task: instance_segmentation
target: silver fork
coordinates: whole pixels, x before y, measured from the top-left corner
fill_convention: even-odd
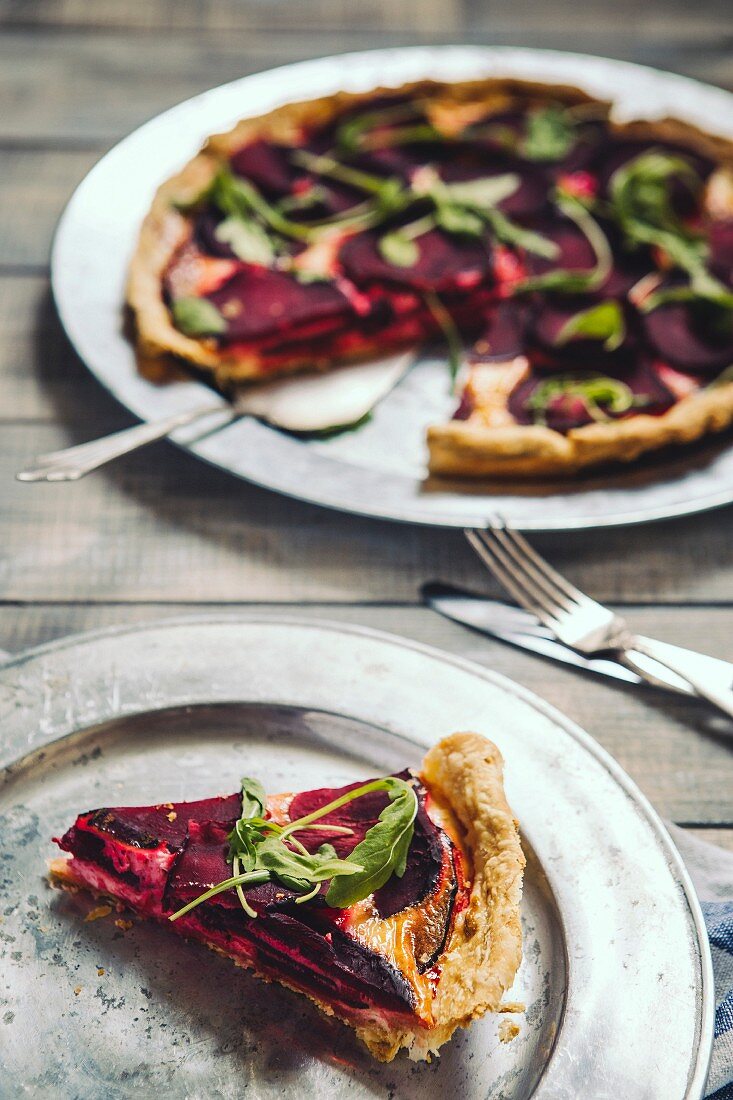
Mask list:
[[[697,695],[716,706],[729,716],[733,716],[733,690],[709,681],[660,652],[653,641],[636,635],[623,618],[589,597],[571,584],[534,550],[522,535],[510,527],[502,517],[494,516],[485,530],[465,529],[465,536],[480,558],[519,605],[532,613],[564,644],[588,656],[612,649],[632,664],[634,669],[651,682],[657,682],[647,667],[633,659],[636,654],[650,658],[687,682]]]

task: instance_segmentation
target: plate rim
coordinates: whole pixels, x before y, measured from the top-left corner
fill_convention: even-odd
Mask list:
[[[69,227],[90,182],[109,157],[117,154],[126,143],[182,109],[200,104],[212,94],[277,74],[302,77],[326,63],[355,64],[390,56],[460,56],[500,63],[502,58],[518,57],[560,65],[589,64],[649,79],[666,79],[706,94],[714,93],[733,102],[733,94],[693,78],[628,61],[569,51],[506,46],[448,44],[405,47],[383,47],[319,57],[269,68],[208,89],[161,112],[134,129],[99,158],[73,191],[56,225],[51,248],[51,285],[54,302],[65,333],[87,368],[114,399],[139,420],[147,420],[124,398],[122,387],[82,353],[76,325],[64,296],[63,261]],[[213,467],[282,496],[339,512],[376,520],[452,529],[483,524],[487,512],[496,506],[491,497],[471,515],[468,500],[464,512],[423,510],[419,497],[383,505],[335,496],[331,491],[311,493],[272,477],[263,477],[259,471],[242,471],[215,454],[201,451],[206,442],[191,439],[184,430],[167,437],[173,443]],[[614,512],[582,513],[566,520],[563,508],[538,508],[538,515],[523,517],[519,525],[523,530],[540,532],[585,530],[595,528],[632,526],[711,511],[733,503],[733,479],[727,488],[716,489],[714,477],[707,492],[676,502],[627,507]],[[334,464],[340,460],[311,453],[309,461]],[[212,392],[202,381],[191,381],[198,396]],[[536,498],[552,501],[554,496]],[[409,482],[408,475],[397,475]]]
[[[0,661],[0,676],[6,672],[58,651],[92,643],[96,640],[145,633],[151,630],[174,630],[182,626],[232,624],[306,628],[318,632],[343,633],[415,652],[483,679],[508,695],[515,697],[560,727],[597,760],[640,811],[663,849],[669,870],[682,890],[696,937],[700,970],[700,1009],[698,1019],[700,1037],[694,1065],[688,1078],[686,1100],[697,1100],[703,1096],[713,1050],[715,1009],[712,958],[701,906],[686,866],[661,817],[635,782],[608,751],[584,729],[534,692],[504,675],[468,659],[419,641],[370,627],[323,618],[292,615],[273,617],[263,613],[231,612],[174,616],[132,624],[118,624],[69,635],[29,648]],[[99,723],[91,723],[59,736],[51,735],[8,760],[0,761],[0,772],[12,775],[15,766],[26,757]],[[169,708],[148,706],[150,713]]]

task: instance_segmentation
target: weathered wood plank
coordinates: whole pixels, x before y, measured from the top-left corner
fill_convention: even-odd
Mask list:
[[[76,401],[91,384],[87,372],[68,344],[53,306],[48,279],[44,276],[0,276],[0,421],[50,420],[72,416],[80,412]]]
[[[99,154],[87,151],[72,151],[64,152],[14,150],[2,152],[3,171],[0,177],[0,269],[17,266],[35,268],[47,265],[53,231],[60,215],[72,192],[98,158]]]
[[[425,610],[412,608],[346,607],[330,605],[298,609],[298,615],[342,620],[403,635],[470,659],[516,680],[553,704],[596,737],[628,771],[664,816],[678,821],[733,826],[733,808],[728,792],[733,788],[733,756],[731,744],[706,732],[707,711],[694,704],[652,692],[627,689],[584,677],[472,634]],[[175,608],[90,606],[68,607],[38,605],[30,608],[0,607],[0,646],[15,649],[76,631],[114,624],[128,624],[191,611],[183,605]],[[635,619],[649,632],[656,631],[695,644],[704,641],[717,651],[733,657],[729,632],[730,612],[646,609],[635,612]],[[294,612],[270,607],[257,610],[277,616]],[[492,734],[491,716],[487,716],[486,733]]]
[[[483,17],[468,28],[449,19],[437,29],[424,28],[419,20],[408,30],[366,30],[290,29],[275,33],[261,30],[192,34],[92,33],[8,30],[0,37],[0,99],[13,107],[2,112],[0,139],[24,142],[61,142],[109,144],[155,114],[207,88],[270,67],[326,54],[374,47],[408,45],[421,41],[454,41],[464,33],[472,43],[529,45],[560,48],[567,46],[567,32],[554,7],[537,19],[528,13],[515,16],[507,3],[502,14]],[[600,53],[671,69],[711,82],[733,86],[733,65],[720,35],[720,20],[699,21],[695,13],[680,22],[665,19],[659,9],[655,20],[641,4],[622,20],[608,7],[573,13],[573,47],[580,52]]]
[[[706,828],[704,829],[687,829],[692,835],[709,844],[718,846],[724,848],[729,851],[733,851],[733,829]]]
[[[260,29],[345,30],[368,29],[377,31],[435,29],[462,25],[464,18],[462,0],[348,0],[290,0],[286,5],[278,0],[219,0],[203,4],[195,0],[182,0],[173,4],[168,0],[123,0],[122,4],[107,0],[96,0],[93,10],[84,0],[45,0],[40,4],[32,0],[9,0],[0,19],[0,26],[44,26],[158,29],[215,30],[238,31]]]
[[[423,529],[358,519],[277,497],[210,468],[168,443],[157,444],[73,484],[41,485],[15,483],[12,476],[34,455],[82,441],[130,422],[92,380],[80,377],[77,389],[61,387],[55,393],[55,411],[64,426],[7,424],[0,434],[0,482],[3,486],[3,537],[0,552],[0,596],[10,600],[122,600],[413,601],[420,582],[437,576],[497,595],[498,589],[457,532]],[[601,599],[634,602],[726,601],[730,600],[732,509],[657,526],[545,537],[537,542],[576,582]]]
[[[620,0],[611,7],[603,0],[592,0],[579,8],[557,1],[539,7],[530,0],[498,0],[489,7],[477,0],[348,0],[289,0],[287,6],[275,0],[218,0],[205,4],[184,0],[172,4],[167,0],[96,0],[93,7],[81,0],[9,0],[0,18],[0,24],[9,27],[47,27],[157,30],[225,31],[279,30],[311,33],[368,31],[379,34],[461,32],[471,41],[470,33],[485,29],[500,33],[523,28],[526,35],[543,29],[555,34],[565,32],[568,16],[572,13],[574,32],[594,31],[600,42],[605,31],[625,32],[666,40],[685,31],[694,36],[720,27],[728,11],[724,0],[709,0],[704,9],[693,11],[683,3],[654,1],[641,7],[632,0]]]

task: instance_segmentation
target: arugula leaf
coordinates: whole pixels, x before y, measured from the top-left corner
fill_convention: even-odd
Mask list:
[[[248,777],[243,777],[241,781],[242,795],[242,807],[240,819],[246,821],[253,818],[263,818],[266,810],[267,796],[263,785],[258,780]]]
[[[733,310],[733,293],[720,283],[720,291],[716,286],[708,289],[705,284],[701,285],[693,280],[687,285],[660,290],[648,295],[641,303],[639,307],[642,313],[647,313],[665,304],[676,302],[694,303],[698,302],[720,307],[729,311]]]
[[[327,904],[334,907],[347,908],[380,888],[395,873],[399,878],[404,874],[407,856],[414,829],[414,822],[417,811],[417,800],[411,787],[403,781],[395,778],[382,779],[382,789],[388,793],[389,801],[382,811],[376,824],[369,829],[363,839],[352,851],[350,860],[361,865],[361,871],[345,876],[338,875],[333,879],[326,895]]]
[[[378,249],[382,257],[389,263],[396,267],[409,268],[416,264],[420,254],[418,246],[410,236],[398,229],[382,236],[378,242]]]
[[[339,181],[377,196],[382,193],[386,182],[384,178],[341,163],[333,157],[326,154],[318,155],[304,149],[294,149],[291,155],[293,163],[308,170],[314,174]]]
[[[437,208],[435,218],[438,225],[447,232],[452,234],[480,238],[485,233],[485,224],[480,216],[463,207],[442,202]]]
[[[493,207],[516,192],[520,184],[520,177],[512,172],[504,174],[465,181],[442,183],[440,189],[441,195],[445,195],[454,203],[480,208]]]
[[[513,222],[497,209],[484,211],[485,216],[498,240],[505,244],[520,248],[549,260],[555,259],[559,251],[558,246],[551,240],[534,231],[525,228]]]
[[[270,238],[265,230],[257,222],[234,216],[229,216],[216,227],[215,234],[216,238],[230,246],[239,259],[249,263],[262,265],[266,267],[270,266],[275,258],[276,251]]]
[[[445,141],[450,140],[429,122],[424,122],[402,127],[396,127],[365,135],[358,146],[359,150],[368,150],[426,142]]]
[[[704,238],[681,221],[672,205],[671,185],[674,181],[684,184],[695,197],[702,187],[702,181],[689,161],[680,156],[653,150],[640,155],[618,168],[609,181],[609,190],[613,212],[629,244],[636,248],[641,245],[656,247],[666,253],[674,264],[689,274],[692,287],[701,296],[731,307],[731,295],[728,289],[706,269],[709,247]]]
[[[186,297],[173,300],[171,306],[171,311],[175,327],[185,335],[191,337],[198,337],[218,335],[226,331],[227,325],[225,319],[214,305],[206,299],[193,297]]]
[[[357,115],[343,123],[336,129],[336,142],[341,149],[347,152],[357,152],[363,145],[363,138],[370,131],[397,122],[408,122],[423,113],[421,104],[418,100],[408,103],[402,103]]]
[[[557,269],[527,279],[513,287],[513,293],[522,293],[545,290],[574,294],[596,289],[603,285],[611,272],[613,264],[613,255],[607,238],[600,226],[580,200],[564,194],[560,194],[555,198],[558,209],[581,229],[593,249],[596,259],[596,267],[587,273],[565,269]]]
[[[242,781],[242,813],[228,837],[229,847],[228,859],[232,864],[233,875],[204,893],[170,916],[169,920],[175,920],[206,900],[228,889],[235,889],[243,909],[253,919],[258,915],[249,904],[242,888],[276,880],[299,895],[295,903],[302,903],[317,895],[321,883],[359,875],[362,886],[351,890],[362,898],[377,888],[369,885],[376,872],[378,878],[386,874],[381,884],[393,873],[403,875],[417,808],[417,798],[411,786],[400,779],[389,777],[372,781],[354,789],[309,814],[283,826],[266,818],[266,796],[263,786],[256,780],[246,777]],[[303,830],[322,830],[334,834],[349,834],[353,830],[342,826],[317,823],[318,819],[370,792],[387,791],[390,801],[377,823],[366,833],[363,844],[371,837],[368,849],[372,874],[368,875],[369,867],[352,857],[347,860],[339,858],[332,844],[325,842],[312,854],[294,835]],[[380,838],[390,845],[389,851],[380,855]]]
[[[551,376],[539,384],[527,401],[527,408],[533,415],[535,423],[546,425],[546,414],[554,402],[561,397],[577,397],[583,402],[588,413],[594,420],[603,421],[610,419],[609,413],[622,414],[634,406],[648,403],[648,398],[636,397],[628,386],[619,380],[603,375],[588,375],[570,372],[565,374]]]
[[[530,112],[527,117],[525,137],[521,145],[521,151],[528,159],[536,161],[556,161],[562,159],[574,145],[576,138],[573,121],[565,109],[553,104]]]
[[[460,368],[463,348],[463,343],[458,329],[452,316],[437,294],[431,290],[424,293],[424,300],[436,322],[439,326],[446,341],[448,352],[449,366],[451,379],[455,380]]]
[[[210,198],[213,204],[226,215],[249,222],[258,219],[281,235],[299,240],[310,241],[314,232],[308,227],[287,218],[266,200],[251,182],[236,176],[227,168],[222,167],[212,183]]]
[[[581,338],[603,341],[604,349],[610,352],[615,351],[623,342],[626,332],[624,313],[620,303],[615,300],[608,300],[580,311],[571,317],[562,327],[555,340],[556,346],[563,346],[574,339]]]
[[[362,865],[355,861],[346,861],[338,858],[332,846],[322,845],[315,854],[294,851],[286,846],[278,836],[264,838],[256,847],[257,869],[265,869],[286,886],[296,891],[309,890],[314,883],[319,883],[338,875],[351,876],[362,871]]]

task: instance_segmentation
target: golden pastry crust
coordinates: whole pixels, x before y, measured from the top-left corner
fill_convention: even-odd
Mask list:
[[[570,476],[588,467],[615,462],[630,463],[647,452],[669,446],[689,444],[708,434],[722,431],[733,423],[733,382],[728,382],[685,396],[660,417],[641,414],[625,419],[589,424],[563,434],[543,426],[512,424],[492,428],[470,419],[431,426],[428,430],[429,467],[432,474],[479,478],[492,477],[530,478],[548,476]]]
[[[517,823],[506,801],[503,786],[503,760],[495,744],[476,733],[456,733],[443,739],[426,754],[420,777],[438,803],[444,803],[461,829],[461,844],[471,868],[471,888],[467,906],[457,915],[449,940],[440,958],[440,978],[432,1007],[435,1027],[392,1030],[376,1012],[373,1023],[355,1026],[353,1021],[346,1020],[376,1059],[389,1063],[403,1047],[414,1060],[424,1060],[450,1039],[454,1031],[489,1012],[500,1010],[502,997],[512,983],[522,958],[520,905],[524,864]],[[56,885],[74,892],[79,888],[66,858],[57,858],[50,863],[50,879]],[[338,1016],[332,1007],[283,978],[278,982],[310,998],[325,1015]],[[214,944],[207,945],[268,981],[272,978]]]

